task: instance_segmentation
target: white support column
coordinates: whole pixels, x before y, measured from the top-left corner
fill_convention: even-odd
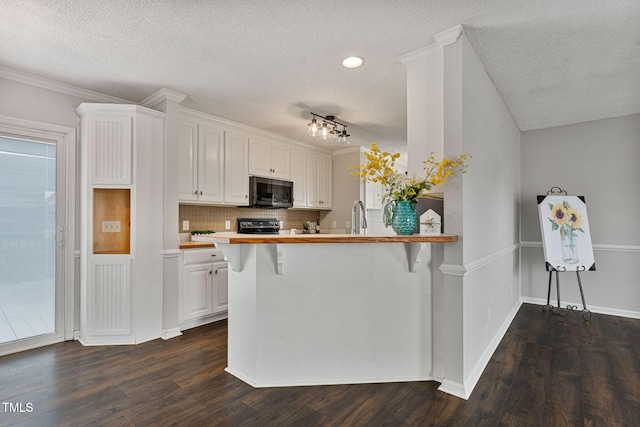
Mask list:
[[[162,338],[167,339],[181,334],[179,328],[178,288],[180,277],[180,260],[178,224],[179,218],[178,183],[179,166],[178,161],[179,122],[180,104],[187,96],[168,89],[160,89],[140,103],[144,106],[165,112],[163,158],[164,181],[163,192],[164,196],[163,205],[163,312]]]

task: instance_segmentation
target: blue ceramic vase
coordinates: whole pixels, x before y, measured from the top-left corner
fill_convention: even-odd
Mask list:
[[[396,201],[394,206],[391,224],[394,231],[399,235],[409,235],[413,234],[417,227],[418,221],[413,204],[409,201]]]

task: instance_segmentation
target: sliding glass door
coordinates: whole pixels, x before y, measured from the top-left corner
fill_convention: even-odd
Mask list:
[[[63,254],[57,240],[59,227],[56,220],[64,224],[64,218],[58,218],[57,159],[57,144],[52,142],[15,138],[0,135],[0,347],[17,342],[27,342],[29,347],[38,346],[38,339],[47,344],[53,339],[62,340],[63,299],[64,287],[58,270],[63,268]]]

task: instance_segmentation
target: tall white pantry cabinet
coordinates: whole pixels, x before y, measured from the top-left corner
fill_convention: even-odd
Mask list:
[[[84,345],[135,344],[157,338],[161,335],[162,321],[162,294],[163,166],[163,133],[164,113],[134,105],[84,103],[77,108],[81,130],[81,247],[80,340]]]

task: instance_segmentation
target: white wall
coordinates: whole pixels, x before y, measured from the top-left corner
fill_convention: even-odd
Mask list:
[[[463,33],[457,42],[444,47],[444,154],[448,157],[455,157],[462,153],[471,153],[468,173],[445,184],[445,221],[448,233],[458,234],[461,238],[457,243],[445,245],[443,271],[442,305],[434,307],[435,315],[442,318],[436,322],[446,330],[435,336],[442,340],[433,347],[443,349],[438,356],[435,372],[443,377],[443,390],[465,397],[469,395],[516,312],[518,304],[518,262],[520,175],[520,132],[486,72],[478,56]]]
[[[640,262],[640,226],[636,220],[640,211],[640,166],[640,114],[559,127],[525,132],[522,137],[522,225],[521,229],[522,253],[522,295],[525,300],[538,303],[546,302],[548,274],[545,269],[536,199],[536,195],[544,195],[552,186],[558,186],[572,195],[581,195],[585,197],[597,271],[580,273],[587,305],[592,311],[640,318],[640,288],[636,269]],[[575,273],[561,273],[560,278],[562,306],[568,303],[582,306]],[[551,299],[555,299],[555,276]]]

